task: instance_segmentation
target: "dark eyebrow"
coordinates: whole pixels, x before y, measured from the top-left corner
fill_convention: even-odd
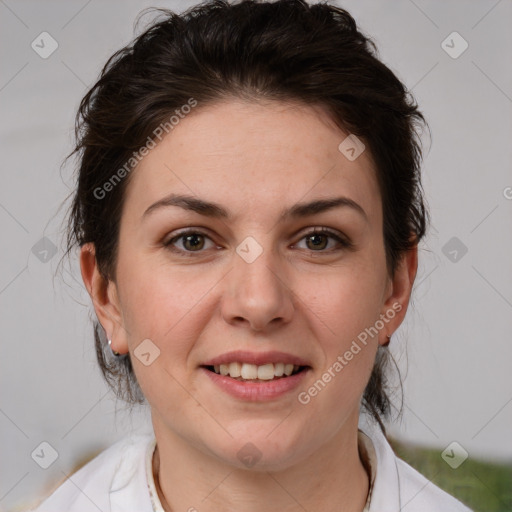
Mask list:
[[[171,194],[156,202],[146,209],[143,215],[143,219],[148,215],[156,210],[164,207],[175,206],[209,217],[218,218],[229,218],[229,215],[227,211],[219,205],[212,202],[205,201],[192,196],[184,195]]]
[[[321,213],[337,207],[348,207],[358,212],[368,222],[368,218],[366,213],[362,207],[352,199],[345,197],[335,197],[337,198],[322,199],[316,200],[309,203],[300,203],[293,206],[288,210],[282,213],[280,217],[281,220],[285,220],[289,218],[301,218]]]
[[[192,211],[204,216],[222,219],[228,219],[230,216],[227,210],[218,204],[187,195],[170,194],[147,208],[143,215],[143,219],[151,213],[163,207],[176,206],[180,207],[186,210]],[[301,218],[321,213],[337,207],[348,207],[353,209],[363,216],[366,221],[369,221],[366,213],[360,205],[351,199],[346,197],[335,197],[337,198],[321,199],[306,203],[300,203],[293,206],[288,210],[284,211],[280,216],[281,221],[291,218]]]

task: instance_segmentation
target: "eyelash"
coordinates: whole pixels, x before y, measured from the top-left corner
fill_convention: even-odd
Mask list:
[[[314,228],[313,230],[306,233],[301,237],[299,241],[314,235],[325,235],[337,241],[341,247],[336,249],[324,250],[317,251],[309,250],[308,252],[312,254],[323,254],[321,253],[330,254],[340,250],[353,249],[353,243],[346,238],[342,237],[338,234],[328,228],[321,227],[323,228]],[[173,245],[175,242],[189,235],[199,235],[212,240],[206,233],[196,229],[188,229],[179,233],[168,241],[164,243],[164,246],[171,251],[180,255],[187,257],[194,257],[195,253],[200,254],[205,251],[201,250],[197,251],[189,251],[180,249],[176,249]]]

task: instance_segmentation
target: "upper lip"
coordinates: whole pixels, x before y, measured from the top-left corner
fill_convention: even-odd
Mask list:
[[[226,353],[204,362],[202,366],[213,366],[223,364],[228,364],[234,362],[253,364],[259,366],[271,363],[278,363],[291,364],[299,366],[310,366],[307,361],[297,356],[283,352],[276,351],[256,352],[239,350]]]

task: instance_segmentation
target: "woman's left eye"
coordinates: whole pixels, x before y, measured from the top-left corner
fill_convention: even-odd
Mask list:
[[[325,228],[316,228],[303,236],[300,241],[305,240],[307,245],[306,250],[313,252],[331,252],[352,247],[352,243],[337,233]],[[204,252],[203,249],[215,247],[214,243],[206,234],[199,231],[190,230],[181,233],[164,243],[165,247],[174,252],[191,257],[195,252]],[[329,243],[329,239],[335,241],[334,247],[328,247]],[[210,247],[206,247],[207,239],[210,243]],[[181,248],[176,246],[179,241],[182,246]],[[336,242],[338,246],[336,249]]]
[[[301,238],[301,241],[306,239],[306,245],[311,244],[306,248],[312,252],[331,252],[352,247],[352,243],[347,239],[336,233],[326,228],[316,228]],[[333,247],[332,246],[326,251],[328,243],[328,239],[334,240],[336,242]],[[339,246],[336,249],[336,244]]]

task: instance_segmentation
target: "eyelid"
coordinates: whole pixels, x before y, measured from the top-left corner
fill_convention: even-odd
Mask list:
[[[201,228],[187,227],[172,233],[172,237],[162,243],[165,245],[169,244],[172,241],[180,238],[189,234],[198,234],[207,237],[211,239],[209,232],[205,228]]]

